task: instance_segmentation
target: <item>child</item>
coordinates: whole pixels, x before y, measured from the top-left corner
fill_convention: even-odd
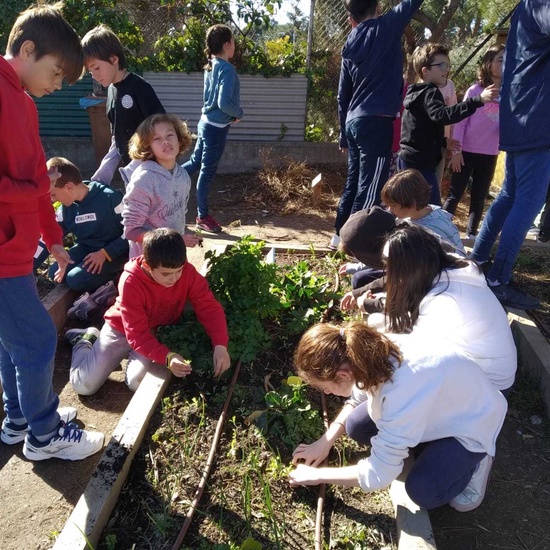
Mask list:
[[[95,453],[102,447],[104,436],[100,433],[83,431],[70,421],[77,415],[75,408],[67,408],[60,416],[59,399],[52,388],[52,375],[57,337],[55,325],[39,298],[32,270],[33,258],[41,232],[62,271],[71,260],[62,244],[62,231],[56,222],[49,195],[50,183],[43,150],[38,131],[38,118],[35,105],[28,93],[40,98],[61,88],[63,78],[72,84],[79,78],[82,68],[82,52],[78,35],[63,18],[59,9],[54,6],[45,5],[27,9],[16,20],[8,38],[5,57],[0,57],[0,210],[0,369],[5,416],[2,424],[1,440],[8,445],[24,441],[23,454],[29,460],[44,460],[55,457],[66,460],[79,460]]]
[[[235,42],[230,28],[225,25],[217,24],[207,30],[205,51],[208,61],[205,67],[204,84],[204,104],[201,118],[198,124],[198,135],[195,148],[190,158],[182,167],[191,175],[200,170],[197,182],[197,227],[206,232],[219,233],[222,229],[220,225],[209,213],[208,203],[210,186],[215,175],[218,164],[222,156],[231,123],[239,122],[243,115],[243,111],[240,106],[240,83],[235,69],[229,62],[235,51]]]
[[[465,255],[465,252],[458,229],[452,222],[452,216],[439,206],[428,204],[431,191],[430,187],[420,172],[416,170],[409,169],[398,173],[387,182],[382,190],[382,199],[398,219],[409,219],[412,223],[426,227],[449,242]]]
[[[352,28],[342,52],[342,63],[338,93],[338,109],[340,124],[339,146],[342,152],[347,152],[348,162],[348,176],[338,207],[335,223],[335,233],[331,239],[330,248],[337,249],[340,230],[352,213],[380,204],[380,191],[388,176],[390,167],[393,127],[394,118],[399,114],[402,103],[403,77],[402,34],[424,0],[404,0],[381,16],[378,0],[344,0],[344,5]]]
[[[185,234],[185,219],[191,184],[187,171],[176,162],[177,157],[190,147],[191,137],[186,124],[173,114],[157,114],[149,117],[140,124],[130,143],[130,157],[135,161],[120,170],[127,187],[123,202],[123,216],[124,235],[130,242],[130,260],[142,253],[141,242],[145,233],[154,228],[167,227],[175,229],[183,236],[186,246],[191,247],[196,246],[201,240],[195,235]]]
[[[360,487],[367,492],[386,488],[402,471],[404,461],[413,449],[424,442],[406,479],[405,486],[408,495],[418,506],[431,509],[447,504],[459,511],[468,511],[477,508],[483,501],[494,454],[496,440],[503,423],[507,407],[505,399],[491,383],[472,359],[433,340],[423,340],[413,335],[397,335],[385,336],[375,332],[363,323],[355,322],[343,328],[328,324],[318,324],[308,330],[300,340],[294,356],[295,369],[307,382],[328,394],[351,397],[324,435],[311,445],[300,444],[293,453],[293,463],[299,465],[290,474],[290,485],[315,485],[326,483]],[[371,445],[371,455],[355,465],[343,467],[318,467],[328,455],[331,447],[344,432],[363,445]]]
[[[387,330],[394,333],[404,333],[425,334],[427,338],[444,341],[459,348],[477,363],[497,389],[506,394],[511,390],[517,367],[517,353],[506,314],[488,287],[484,277],[477,265],[458,256],[444,251],[436,236],[416,226],[403,226],[389,236],[385,247],[386,261],[386,309]]]
[[[86,330],[74,329],[67,331],[66,336],[74,346],[71,367],[70,378],[74,390],[82,395],[90,395],[96,392],[129,353],[129,360],[126,373],[126,384],[135,391],[152,363],[164,365],[180,378],[192,372],[189,362],[160,343],[153,333],[158,326],[176,323],[180,317],[187,301],[191,302],[198,319],[210,337],[214,348],[213,359],[215,376],[219,376],[230,367],[230,360],[227,350],[228,338],[224,311],[212,294],[205,279],[186,260],[186,248],[180,234],[172,229],[157,229],[147,233],[143,240],[143,255],[128,262],[119,283],[119,297],[105,315],[105,323],[100,333],[93,327]]]
[[[410,85],[405,98],[398,165],[399,169],[413,168],[420,171],[431,187],[430,204],[441,206],[439,186],[436,174],[436,168],[442,157],[441,148],[454,149],[457,143],[452,140],[447,140],[444,136],[444,126],[456,123],[469,116],[477,109],[498,97],[498,89],[493,85],[486,87],[479,96],[469,98],[462,102],[451,106],[446,106],[439,87],[445,85],[450,67],[448,50],[440,44],[428,43],[416,49],[413,55],[413,66],[417,75],[423,82]]]
[[[491,102],[484,105],[483,109],[476,110],[472,115],[454,126],[453,135],[461,147],[461,151],[455,151],[451,161],[452,176],[450,190],[443,206],[444,210],[454,214],[469,181],[472,176],[471,196],[467,232],[468,239],[476,237],[498,157],[499,133],[499,103]],[[500,89],[501,74],[504,51],[504,45],[498,44],[490,47],[484,54],[478,69],[478,82],[466,90],[465,99],[477,96],[488,86],[493,85]]]
[[[85,67],[100,84],[108,89],[106,109],[111,126],[112,136],[111,146],[96,172],[92,177],[92,181],[97,181],[109,186],[120,160],[125,165],[129,163],[128,142],[141,122],[151,114],[166,112],[151,85],[139,76],[126,70],[126,60],[121,42],[109,27],[102,24],[88,32],[82,40]]]
[[[48,276],[58,283],[65,282],[71,289],[81,292],[94,292],[102,285],[112,280],[121,272],[128,257],[128,243],[122,236],[122,194],[97,182],[84,183],[80,172],[74,164],[62,157],[54,157],[47,161],[48,169],[56,169],[60,176],[51,186],[50,191],[51,201],[62,203],[57,212],[57,219],[65,234],[73,234],[77,243],[68,250],[73,263],[63,274],[57,272],[59,266],[55,263],[48,269]]]

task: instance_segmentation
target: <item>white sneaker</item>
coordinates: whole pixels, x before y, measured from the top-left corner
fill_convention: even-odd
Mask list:
[[[64,336],[73,347],[75,345],[82,340],[89,342],[91,346],[99,338],[100,332],[97,328],[93,327],[89,327],[85,329],[75,328],[67,330]]]
[[[329,248],[333,250],[337,250],[340,243],[340,237],[336,234],[334,234],[331,239],[329,246]]]
[[[494,457],[487,455],[478,465],[464,491],[449,502],[450,506],[460,512],[465,512],[473,510],[481,504],[484,498]]]
[[[18,425],[10,422],[5,418],[3,419],[0,437],[2,442],[9,445],[13,445],[22,442],[30,431],[28,424]],[[77,409],[73,407],[59,407],[57,411],[63,422],[71,422],[77,415]]]
[[[23,448],[23,453],[26,458],[33,461],[39,461],[54,458],[65,460],[75,461],[83,459],[98,452],[103,447],[104,434],[97,432],[91,432],[80,429],[75,423],[63,423],[59,430],[58,435],[52,438],[49,442],[43,443],[30,434],[26,436]]]
[[[92,299],[96,304],[106,306],[111,298],[116,297],[118,293],[117,289],[113,281],[109,281],[100,287],[90,295],[90,299]]]
[[[88,320],[90,314],[98,308],[98,304],[91,298],[87,291],[76,300],[71,308],[67,312],[68,317],[72,319]]]
[[[530,236],[536,237],[537,236],[539,232],[539,228],[534,225],[528,230],[527,235]]]

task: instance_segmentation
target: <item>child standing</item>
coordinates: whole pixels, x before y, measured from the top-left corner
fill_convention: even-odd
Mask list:
[[[240,106],[240,82],[235,69],[229,62],[235,51],[235,41],[230,28],[225,25],[218,24],[207,29],[205,53],[208,59],[204,77],[204,104],[201,118],[198,124],[198,135],[196,145],[191,157],[182,167],[191,175],[200,170],[197,182],[197,227],[204,231],[217,233],[222,230],[221,226],[209,213],[209,190],[224,150],[231,123],[238,122],[243,116],[243,111]]]
[[[120,171],[127,186],[127,190],[123,200],[123,216],[124,235],[130,242],[130,259],[141,254],[141,242],[145,233],[152,229],[163,227],[175,229],[182,235],[186,245],[192,247],[200,243],[200,239],[196,235],[185,234],[185,219],[191,184],[190,178],[186,170],[176,162],[178,156],[190,147],[191,137],[186,124],[173,114],[155,114],[142,121],[130,142],[130,157],[134,160],[127,167],[123,167]]]
[[[431,187],[430,203],[440,207],[441,201],[436,171],[437,166],[442,157],[442,148],[453,149],[457,146],[455,140],[447,140],[444,135],[444,125],[454,124],[469,116],[479,108],[498,97],[498,89],[493,85],[487,87],[476,97],[471,97],[462,102],[452,106],[446,106],[440,88],[446,84],[450,66],[447,48],[439,44],[428,43],[416,49],[413,55],[413,65],[416,73],[422,82],[410,86],[405,97],[398,167],[401,170],[412,168],[419,170]]]
[[[450,243],[465,256],[465,251],[457,227],[453,224],[451,215],[439,206],[428,203],[431,192],[430,186],[420,172],[416,170],[410,169],[398,173],[387,182],[382,190],[382,199],[396,217],[400,219],[409,219],[413,223],[427,228]]]
[[[128,147],[129,140],[143,120],[153,114],[166,112],[152,87],[143,78],[126,70],[126,60],[121,42],[109,27],[102,24],[88,32],[82,40],[85,67],[100,84],[108,89],[106,109],[111,126],[112,138],[111,146],[96,172],[92,177],[92,181],[97,181],[109,186],[116,169],[121,161],[125,165],[130,162]]]
[[[298,374],[321,391],[350,398],[335,420],[320,439],[310,445],[301,444],[293,452],[293,462],[298,466],[290,475],[290,485],[315,485],[326,483],[359,487],[368,492],[387,487],[401,473],[405,459],[416,446],[425,443],[418,451],[415,462],[407,476],[405,487],[410,498],[420,507],[431,509],[447,504],[459,511],[469,511],[478,507],[483,500],[495,451],[496,440],[503,423],[507,407],[506,401],[473,360],[431,339],[422,339],[412,334],[383,336],[364,324],[356,322],[342,328],[328,324],[318,324],[309,329],[300,340],[294,356],[294,361]],[[320,467],[335,441],[345,432],[362,445],[371,445],[371,455],[354,465],[338,468]]]
[[[39,298],[32,270],[33,257],[41,233],[45,236],[51,229],[51,238],[46,238],[46,243],[63,271],[71,259],[62,246],[62,231],[56,222],[49,195],[50,179],[38,130],[38,118],[35,105],[29,94],[39,98],[61,88],[64,77],[70,83],[77,81],[82,71],[82,52],[78,35],[63,18],[59,8],[46,5],[25,10],[17,19],[9,35],[5,56],[0,58],[0,210],[0,369],[5,418],[2,423],[1,440],[8,445],[25,441],[22,454],[30,460],[43,460],[55,457],[66,460],[79,460],[97,452],[102,447],[104,436],[100,433],[84,431],[68,421],[75,417],[77,411],[72,407],[59,416],[59,399],[52,388],[52,376],[57,336],[54,323]],[[52,181],[58,174],[51,174]]]
[[[499,139],[499,102],[490,102],[467,118],[456,124],[453,136],[461,146],[461,150],[454,152],[451,162],[452,175],[450,191],[442,208],[454,215],[471,176],[472,177],[471,196],[467,232],[468,238],[475,238],[482,216],[486,199],[494,173],[498,155]],[[466,91],[465,98],[478,96],[488,86],[493,85],[500,88],[504,50],[504,45],[498,44],[490,47],[483,56],[478,72],[478,81]]]
[[[147,233],[143,240],[143,255],[128,262],[119,283],[120,294],[115,303],[105,314],[105,323],[100,333],[96,328],[68,330],[66,336],[74,346],[71,367],[70,377],[74,390],[82,395],[90,395],[96,392],[129,353],[129,360],[126,373],[126,383],[134,392],[153,363],[164,365],[180,378],[192,372],[188,361],[159,342],[154,334],[156,327],[176,323],[181,316],[186,303],[190,301],[199,320],[212,340],[214,375],[218,376],[230,367],[230,360],[227,350],[228,337],[224,311],[209,289],[207,282],[186,259],[186,247],[179,233],[172,229],[157,229]]]

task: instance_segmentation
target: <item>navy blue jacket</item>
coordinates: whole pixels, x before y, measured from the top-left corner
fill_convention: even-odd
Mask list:
[[[424,0],[404,0],[381,17],[366,20],[357,25],[350,33],[342,52],[342,61],[338,94],[338,109],[340,124],[340,147],[348,148],[345,136],[345,123],[355,118],[369,116],[382,116],[395,117],[401,108],[403,87],[403,60],[401,39],[404,29]]]
[[[510,152],[518,152],[546,148],[550,146],[550,0],[522,0],[513,14],[505,52],[500,104],[500,149]]]

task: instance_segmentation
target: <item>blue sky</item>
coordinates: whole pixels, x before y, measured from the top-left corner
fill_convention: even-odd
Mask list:
[[[281,24],[289,21],[286,16],[286,12],[292,10],[292,6],[294,2],[291,0],[283,0],[281,8],[278,12],[275,17]],[[306,16],[309,15],[310,7],[310,0],[298,0],[298,5],[300,9]]]

